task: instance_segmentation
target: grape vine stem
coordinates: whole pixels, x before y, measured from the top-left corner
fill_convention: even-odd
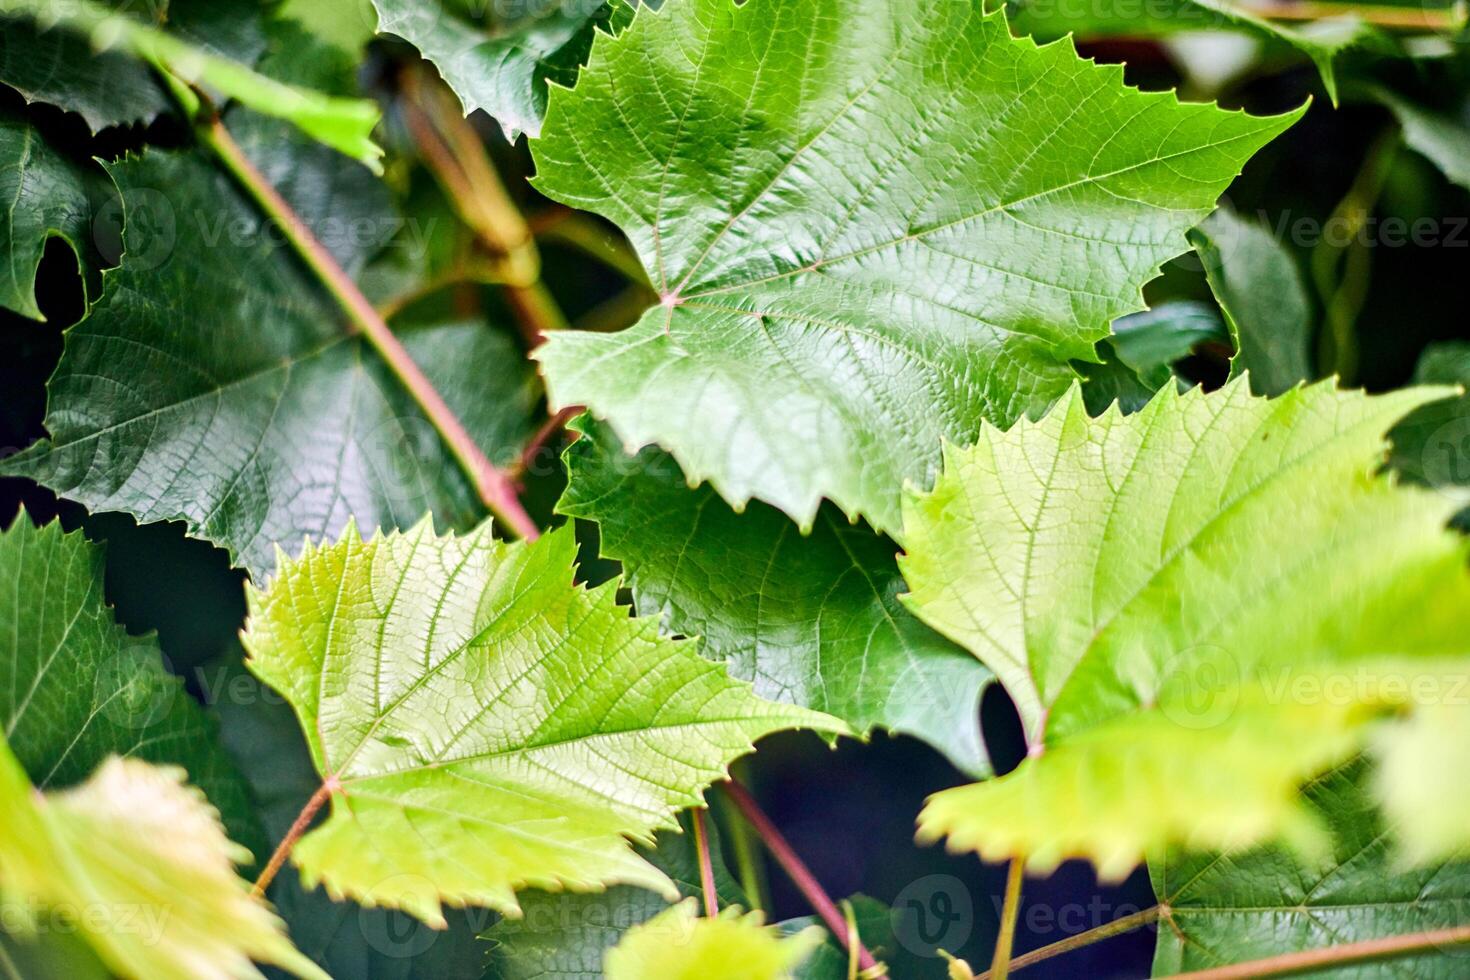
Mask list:
[[[886,980],[888,975],[850,927],[846,919],[809,869],[747,791],[733,780],[722,784],[727,797],[755,830],[774,860],[780,865],[830,930],[849,951],[856,949],[859,964],[865,975],[877,980]]]
[[[707,918],[715,918],[718,913],[718,902],[713,870],[712,857],[704,810],[695,807],[692,811],[693,833],[697,852],[704,913]]]
[[[332,789],[332,783],[325,783],[314,792],[302,809],[273,853],[267,864],[251,888],[251,895],[256,898],[263,898],[269,886],[284,865],[296,843],[308,828],[318,812],[330,797]]]
[[[1156,922],[1164,913],[1163,907],[1157,905],[1130,915],[1121,917],[1113,921],[1048,945],[1011,959],[1007,968],[1012,973],[1034,964],[1124,933],[1130,932]],[[977,980],[994,980],[993,970],[978,975]]]
[[[208,109],[195,125],[201,141],[208,146],[268,216],[276,222],[304,262],[315,273],[436,428],[485,505],[498,521],[526,540],[537,539],[540,530],[521,505],[511,480],[490,462],[459,419],[362,292],[269,181],[247,157],[215,113]]]
[[[995,980],[1006,980],[1011,966],[1011,957],[1018,918],[1025,863],[1020,857],[1012,859],[1008,867],[1004,897],[997,937],[989,976]]]
[[[1250,978],[1283,976],[1359,963],[1363,963],[1453,946],[1470,944],[1470,924],[1456,927],[1411,934],[1393,936],[1285,954],[1258,960],[1174,975],[1173,980],[1246,980]]]

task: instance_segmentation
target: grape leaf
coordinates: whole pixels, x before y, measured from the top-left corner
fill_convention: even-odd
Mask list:
[[[112,757],[88,781],[68,790],[39,795],[4,740],[0,742],[0,885],[8,913],[51,906],[75,916],[89,944],[114,972],[140,980],[219,980],[260,977],[250,959],[278,964],[307,979],[328,978],[291,946],[274,914],[251,896],[231,865],[249,860],[249,852],[231,842],[200,792],[185,785],[183,769]]]
[[[1458,398],[1430,403],[1410,413],[1392,431],[1393,448],[1388,461],[1388,467],[1410,481],[1432,487],[1445,494],[1463,508],[1470,508],[1470,396],[1462,395]],[[1470,387],[1470,342],[1446,341],[1425,346],[1415,370],[1414,381],[1420,384],[1443,384]],[[1470,528],[1470,509],[1461,509],[1454,522],[1461,529]]]
[[[1378,761],[1376,789],[1379,800],[1396,829],[1400,863],[1420,867],[1451,858],[1470,858],[1470,831],[1465,818],[1470,797],[1463,775],[1470,764],[1470,711],[1465,710],[1465,692],[1470,689],[1470,677],[1460,675],[1456,699],[1433,703],[1404,722],[1381,729],[1371,749]]]
[[[33,17],[44,27],[58,26],[85,36],[97,49],[122,51],[144,62],[159,66],[185,82],[206,86],[255,110],[288,121],[311,138],[329,146],[379,172],[382,150],[372,141],[371,134],[380,116],[376,104],[366,99],[336,97],[287,85],[255,72],[249,67],[92,0],[0,0],[0,15]]]
[[[648,841],[682,808],[700,803],[700,792],[758,737],[782,728],[807,727],[832,734],[847,731],[841,721],[812,711],[761,701],[683,642],[658,638],[656,621],[632,619],[615,602],[616,582],[588,592],[572,586],[575,541],[567,529],[535,542],[507,545],[492,538],[488,523],[464,537],[436,537],[426,521],[412,530],[362,541],[351,524],[337,544],[308,547],[299,560],[284,559],[266,591],[248,587],[247,666],[295,707],[332,800],[332,817],[297,843],[292,855],[308,887],[321,880],[332,894],[402,909],[431,924],[443,925],[440,903],[485,905],[513,915],[520,911],[513,891],[531,885],[594,891],[610,884],[640,885],[674,896],[667,877],[632,850],[626,838]]]
[[[1462,104],[1458,118],[1424,107],[1382,86],[1371,86],[1367,90],[1371,97],[1383,104],[1394,114],[1402,128],[1402,135],[1406,144],[1434,164],[1448,179],[1462,187],[1470,189],[1470,100]]]
[[[1257,394],[1276,395],[1313,377],[1309,347],[1314,325],[1312,307],[1296,260],[1285,246],[1260,225],[1243,219],[1227,208],[1222,208],[1189,234],[1200,257],[1211,289],[1220,305],[1237,352],[1231,363],[1233,375],[1248,371],[1252,388]]]
[[[632,886],[615,886],[600,894],[555,894],[530,890],[518,896],[524,915],[519,919],[501,919],[484,934],[494,945],[485,980],[542,980],[552,976],[566,980],[602,980],[604,955],[630,927],[650,920],[668,907],[668,901],[659,893]],[[681,833],[659,833],[656,848],[640,852],[674,883],[683,898],[701,896],[697,853],[687,818],[680,817]],[[723,865],[714,820],[706,821],[719,906],[745,904],[746,898]]]
[[[43,102],[80,115],[94,134],[108,126],[146,123],[175,108],[175,101],[147,63],[118,50],[96,51],[83,34],[17,18],[0,21],[0,80],[20,92],[28,102]],[[214,0],[173,0],[148,5],[155,17],[166,17],[170,31],[191,44],[245,64],[254,64],[264,50],[263,5],[249,2],[222,4]],[[21,11],[35,7],[13,2],[0,8]],[[120,1],[108,6],[124,7]]]
[[[882,532],[897,531],[903,481],[927,484],[939,462],[940,437],[966,438],[984,417],[1003,425],[1056,399],[1074,378],[1069,359],[1090,360],[1111,319],[1140,306],[1138,287],[1172,254],[1250,155],[1296,117],[1256,118],[1126,88],[1119,68],[1084,63],[1066,43],[1045,47],[1010,38],[1002,16],[948,0],[674,0],[656,13],[642,8],[622,35],[600,38],[575,90],[554,92],[543,136],[533,145],[540,189],[554,199],[608,216],[630,236],[664,301],[619,334],[559,333],[538,351],[555,405],[581,404],[609,421],[630,449],[653,442],[671,452],[693,482],[708,480],[738,509],[754,496],[781,508],[808,530],[824,495]]]
[[[8,202],[0,232],[0,304],[31,319],[45,320],[35,298],[35,279],[48,238],[61,237],[77,256],[85,289],[88,270],[100,269],[104,262],[95,244],[93,224],[97,212],[115,196],[107,175],[92,161],[78,162],[53,148],[43,134],[26,120],[0,110],[0,197]]]
[[[653,448],[625,457],[605,426],[582,417],[571,428],[584,435],[566,453],[570,481],[557,511],[599,522],[603,553],[622,562],[640,613],[663,616],[673,632],[701,638],[704,656],[728,662],[734,675],[753,681],[758,695],[835,714],[861,733],[878,725],[924,738],[974,776],[988,775],[991,769],[979,732],[979,700],[992,675],[974,657],[922,624],[897,601],[902,587],[891,543],[863,527],[850,525],[830,505],[819,513],[813,533],[803,537],[782,513],[760,503],[737,515],[709,487],[690,491],[674,460]]]
[[[0,537],[0,621],[12,624],[0,633],[0,718],[9,747],[39,789],[52,790],[80,783],[111,755],[182,766],[223,816],[231,837],[260,852],[265,845],[244,783],[217,741],[215,723],[200,710],[177,678],[165,671],[156,638],[129,636],[114,620],[103,600],[103,548],[86,540],[80,532],[65,534],[56,522],[37,529],[22,513]]]
[[[104,293],[88,318],[68,331],[63,358],[49,385],[48,439],[0,463],[0,473],[26,475],[93,510],[125,510],[143,522],[182,518],[193,534],[226,548],[236,562],[260,577],[273,566],[272,542],[335,534],[353,517],[366,526],[408,526],[428,509],[451,526],[469,526],[480,512],[479,503],[430,424],[364,341],[348,332],[340,310],[228,176],[191,154],[152,152],[111,166],[125,206],[127,251],[119,268],[104,274]],[[510,338],[475,321],[418,327],[403,334],[405,345],[492,458],[516,453],[533,428],[534,377]],[[365,259],[358,224],[392,231],[399,222],[390,210],[372,206],[381,192],[366,172],[344,160],[242,127],[242,140],[258,152],[261,169],[286,176],[281,191],[350,271]]]
[[[436,930],[395,909],[367,908],[301,887],[294,868],[283,867],[267,893],[297,947],[333,977],[357,980],[482,980],[487,946],[475,935],[491,913],[479,909],[447,913],[448,929]],[[290,704],[243,668],[238,659],[242,651],[236,648],[222,659],[195,669],[197,682],[221,719],[221,740],[247,780],[271,840],[280,841],[320,783],[310,752]]]
[[[1125,415],[1141,409],[1159,389],[1175,377],[1173,365],[1200,345],[1212,342],[1229,344],[1230,337],[1216,310],[1209,305],[1192,301],[1177,300],[1162,303],[1148,310],[1120,318],[1113,325],[1113,335],[1098,344],[1103,363],[1080,365],[1084,377],[1081,388],[1089,414],[1099,414],[1116,401]]]
[[[652,976],[665,980],[705,980],[711,976],[730,980],[791,980],[797,967],[822,943],[822,929],[813,926],[784,938],[772,927],[766,927],[761,912],[740,913],[737,907],[725,909],[715,918],[700,917],[696,900],[691,898],[628,930],[618,945],[606,953],[605,974],[608,980],[646,980]]]
[[[1275,848],[1242,855],[1176,855],[1150,865],[1154,889],[1170,912],[1159,929],[1153,975],[1162,976],[1304,950],[1457,925],[1470,919],[1470,864],[1460,863],[1407,871],[1398,863],[1367,788],[1368,768],[1358,760],[1324,773],[1305,788],[1305,799],[1335,831],[1333,851],[1314,862]],[[1314,973],[1318,977],[1346,980],[1373,977],[1457,978],[1466,975],[1465,950],[1449,948],[1396,959],[1378,966],[1361,965]]]
[[[1085,39],[1120,37],[1166,37],[1186,32],[1221,30],[1235,31],[1271,44],[1292,48],[1309,58],[1320,72],[1325,89],[1335,105],[1338,99],[1336,60],[1344,51],[1362,45],[1386,48],[1386,40],[1360,18],[1350,14],[1317,18],[1307,25],[1293,26],[1271,21],[1250,11],[1244,4],[1230,0],[1154,0],[1137,4],[1060,4],[1031,0],[1009,0],[1007,7],[1017,31],[1047,40],[1071,33]]]
[[[1447,393],[1420,387],[1371,398],[1320,384],[1270,400],[1253,397],[1241,378],[1210,395],[1163,390],[1141,413],[1088,418],[1076,392],[1044,419],[1001,432],[987,426],[974,449],[947,449],[945,472],[932,494],[910,492],[905,502],[906,556],[899,558],[915,613],[986,661],[1018,705],[1031,756],[1007,776],[934,795],[920,818],[921,834],[995,858],[1021,856],[1042,871],[1069,857],[1087,857],[1113,879],[1168,844],[1230,850],[1281,837],[1304,848],[1322,844],[1319,826],[1302,810],[1297,786],[1360,748],[1377,707],[1412,708],[1389,690],[1386,679],[1464,671],[1470,615],[1467,544],[1444,528],[1452,502],[1375,476],[1385,431],[1404,411]],[[1356,672],[1341,695],[1330,685],[1339,672]],[[1317,696],[1301,693],[1297,680],[1316,685]]]
[[[538,135],[546,109],[548,80],[570,87],[586,59],[596,32],[616,33],[632,19],[633,6],[626,0],[568,0],[505,14],[475,3],[458,0],[372,0],[379,16],[378,31],[399,36],[415,46],[438,70],[459,99],[466,114],[482,109],[497,120],[513,142],[521,132]]]

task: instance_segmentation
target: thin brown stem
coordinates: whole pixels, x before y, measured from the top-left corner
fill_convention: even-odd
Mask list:
[[[1011,964],[1011,956],[1018,917],[1022,885],[1024,878],[1024,860],[1018,857],[1011,860],[1008,870],[1000,923],[989,976],[996,980],[1006,980]]]
[[[369,301],[291,207],[247,157],[217,117],[201,120],[197,127],[201,140],[211,149],[261,207],[278,224],[299,255],[314,272],[430,420],[470,480],[485,506],[505,525],[525,540],[539,537],[539,529],[520,504],[512,483],[485,456],[458,418]]]
[[[502,182],[478,134],[441,87],[423,82],[418,69],[409,69],[403,74],[404,118],[427,165],[444,190],[457,213],[491,253],[503,257],[506,298],[528,342],[534,347],[551,331],[567,329],[568,323],[540,279],[540,260],[530,228]]]
[[[693,833],[697,852],[704,913],[707,918],[715,918],[718,913],[718,899],[714,878],[712,857],[705,819],[705,811],[696,807],[692,812]]]
[[[566,406],[558,411],[545,422],[530,439],[509,475],[514,479],[521,480],[527,475],[539,475],[540,454],[550,441],[563,431],[567,422],[583,411],[583,406]]]
[[[285,863],[296,843],[305,832],[318,812],[330,797],[332,790],[332,783],[325,783],[312,794],[279,844],[260,875],[252,886],[251,893],[253,897],[263,898],[269,886]]]
[[[1028,966],[1154,923],[1161,917],[1162,907],[1157,905],[1137,913],[1119,918],[1113,921],[1040,948],[1009,960],[1008,970],[1013,973]],[[988,971],[979,975],[978,980],[994,980],[992,971]]]
[[[1174,980],[1245,980],[1249,978],[1282,976],[1353,964],[1382,960],[1451,946],[1470,945],[1470,924],[1444,929],[1382,938],[1285,954],[1253,961],[1175,975]]]
[[[727,796],[757,833],[773,859],[779,864],[833,934],[849,950],[856,948],[860,967],[875,980],[887,977],[887,973],[877,962],[855,933],[851,931],[843,915],[809,869],[747,791],[733,780],[722,784]]]

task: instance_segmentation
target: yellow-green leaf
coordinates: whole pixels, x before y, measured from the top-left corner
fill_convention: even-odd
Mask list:
[[[310,980],[327,977],[291,945],[280,922],[264,904],[254,899],[232,865],[250,860],[249,852],[226,838],[217,814],[199,791],[185,784],[183,769],[112,757],[86,782],[71,789],[43,794],[34,789],[6,742],[0,740],[0,894],[9,910],[32,916],[42,910],[68,918],[112,971],[135,980],[243,980],[261,977],[251,960],[274,964]]]
[[[691,898],[671,907],[648,921],[629,930],[617,946],[606,953],[604,974],[607,980],[764,980],[789,980],[798,966],[822,943],[823,931],[813,926],[784,938],[776,928],[765,926],[761,912],[742,913],[736,908],[727,908],[716,918],[698,917],[698,901]]]
[[[640,885],[676,897],[672,882],[630,847],[675,824],[677,810],[700,803],[702,791],[760,736],[782,728],[807,727],[834,734],[848,730],[842,722],[818,712],[762,701],[685,642],[659,638],[655,619],[636,619],[615,602],[616,582],[588,591],[573,584],[575,541],[569,528],[529,543],[505,544],[492,537],[488,524],[465,536],[437,537],[427,520],[410,531],[362,540],[353,526],[333,545],[309,545],[297,561],[278,555],[277,575],[265,590],[249,588],[248,666],[295,707],[332,800],[331,817],[297,844],[293,856],[308,887],[320,880],[333,895],[403,909],[434,925],[442,924],[441,903],[485,905],[515,916],[520,910],[513,892],[525,886],[595,891],[616,883]]]
[[[1001,432],[987,426],[972,449],[947,448],[945,471],[932,493],[909,492],[905,504],[906,555],[901,561],[914,612],[990,665],[1019,708],[1031,756],[1005,778],[937,794],[921,816],[922,834],[993,857],[1021,856],[1043,870],[1068,857],[1088,858],[1113,877],[1167,845],[1233,850],[1281,837],[1306,847],[1323,841],[1296,802],[1300,782],[1361,750],[1376,718],[1386,710],[1411,712],[1470,663],[1470,588],[1465,542],[1445,529],[1455,502],[1379,476],[1384,432],[1405,412],[1447,392],[1421,387],[1374,398],[1318,384],[1269,400],[1252,396],[1243,378],[1212,394],[1163,392],[1136,415],[1088,416],[1076,391],[1045,418]],[[1425,698],[1410,681],[1435,680]]]

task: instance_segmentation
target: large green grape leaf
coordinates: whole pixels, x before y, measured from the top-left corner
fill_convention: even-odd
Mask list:
[[[350,333],[338,307],[228,176],[193,154],[153,152],[111,166],[126,210],[125,255],[119,268],[104,275],[104,293],[88,318],[68,331],[62,359],[49,385],[48,438],[0,464],[0,472],[28,476],[94,510],[124,510],[143,521],[183,519],[193,534],[216,543],[258,577],[273,566],[272,543],[335,535],[353,517],[365,526],[409,526],[428,510],[451,526],[469,526],[481,512],[477,500],[437,434],[364,340]],[[508,335],[472,321],[414,327],[402,335],[406,346],[492,459],[516,454],[533,428],[534,377]],[[278,136],[282,127],[240,120],[241,139],[266,173],[280,177],[282,192],[350,272],[367,258],[363,226],[390,234],[399,224],[380,187],[365,170],[334,154]]]
[[[71,789],[40,794],[4,740],[0,738],[0,897],[4,898],[8,925],[52,908],[72,918],[99,957],[116,973],[134,980],[243,980],[260,976],[251,959],[278,964],[309,980],[329,978],[292,947],[276,917],[250,894],[232,865],[249,860],[249,852],[230,841],[202,793],[184,784],[185,771],[132,759],[109,758],[89,780]]]
[[[669,906],[662,894],[633,886],[614,886],[599,894],[559,894],[529,890],[518,897],[524,915],[518,919],[503,918],[484,934],[493,944],[486,980],[541,980],[552,976],[565,980],[603,980],[603,957],[631,927],[650,920]],[[680,833],[660,832],[655,848],[641,851],[650,863],[666,874],[685,899],[702,895],[698,859],[687,817],[680,817]],[[722,860],[714,821],[706,820],[719,907],[744,904],[747,899],[731,877]]]
[[[1459,925],[1470,919],[1470,864],[1462,863],[1408,870],[1398,861],[1367,789],[1368,769],[1359,761],[1326,772],[1305,787],[1305,799],[1335,832],[1332,851],[1313,861],[1275,848],[1242,855],[1178,855],[1150,864],[1154,889],[1170,912],[1159,930],[1153,974],[1161,976],[1298,951]],[[1411,977],[1427,980],[1463,977],[1470,964],[1465,949],[1446,948],[1375,964],[1364,964],[1311,974],[1334,980]]]
[[[307,885],[323,882],[331,894],[403,909],[432,924],[443,924],[440,902],[484,905],[517,915],[516,889],[532,886],[594,891],[611,884],[634,884],[675,895],[668,877],[634,852],[627,839],[650,841],[655,830],[674,826],[675,811],[701,802],[700,794],[754,739],[781,728],[808,727],[828,733],[846,732],[844,723],[820,713],[759,700],[683,641],[659,639],[655,619],[632,619],[615,601],[616,582],[588,592],[572,585],[576,541],[567,529],[533,542],[508,545],[491,537],[488,523],[466,536],[436,537],[427,520],[410,531],[361,540],[351,524],[337,544],[308,547],[299,560],[283,559],[268,589],[248,588],[250,615],[244,639],[253,673],[282,693],[297,711],[318,769],[332,794],[332,816],[296,845],[292,855]]]
[[[110,755],[181,766],[221,813],[232,838],[259,853],[266,847],[244,783],[217,741],[215,724],[186,693],[180,680],[167,672],[155,637],[131,637],[115,621],[103,598],[103,549],[77,532],[65,534],[56,522],[37,529],[22,513],[0,537],[0,621],[8,625],[0,634],[0,718],[8,744],[34,784],[45,791],[69,786],[84,780]]]
[[[1223,207],[1190,233],[1210,286],[1222,310],[1236,350],[1231,373],[1249,372],[1252,389],[1258,394],[1277,395],[1313,377],[1310,344],[1314,328],[1314,312],[1298,265],[1288,248],[1263,227],[1239,216]]]
[[[1082,62],[1067,43],[1044,47],[1009,37],[1003,16],[947,0],[673,0],[657,12],[642,9],[622,35],[599,39],[574,91],[553,93],[543,136],[533,145],[540,189],[558,201],[605,215],[629,234],[664,301],[621,334],[559,333],[538,351],[556,405],[585,404],[632,448],[654,442],[671,452],[692,481],[709,480],[737,509],[756,496],[811,527],[823,496],[882,531],[898,530],[900,489],[906,480],[927,485],[938,466],[941,437],[968,438],[983,418],[1003,425],[1058,398],[1074,377],[1069,359],[1093,360],[1111,319],[1141,306],[1138,288],[1174,253],[1248,157],[1295,117],[1256,118],[1126,88],[1119,68]]]
[[[1186,32],[1226,30],[1241,33],[1275,46],[1294,49],[1313,61],[1333,102],[1337,101],[1336,59],[1346,51],[1360,45],[1388,46],[1386,40],[1358,17],[1348,13],[1321,17],[1308,24],[1295,26],[1272,21],[1237,0],[1149,0],[1139,3],[1057,3],[1046,0],[1008,0],[1007,7],[1016,30],[1045,39],[1071,34],[1086,40],[1115,37],[1167,37]]]
[[[482,109],[497,120],[512,141],[522,132],[538,135],[546,109],[548,80],[568,87],[573,84],[598,31],[614,33],[630,21],[636,0],[558,0],[554,3],[525,6],[480,4],[469,0],[371,0],[378,13],[378,31],[399,36],[415,46],[436,68],[458,97],[466,114]]]
[[[821,927],[810,927],[785,937],[774,927],[767,927],[760,912],[741,913],[738,908],[723,909],[715,918],[700,917],[697,900],[691,898],[628,930],[620,942],[605,957],[606,980],[645,980],[654,976],[664,980],[704,980],[714,976],[729,980],[792,980],[795,971],[823,941]]]
[[[566,453],[570,483],[557,508],[561,513],[598,521],[603,554],[621,561],[640,613],[663,616],[672,632],[701,638],[703,655],[727,662],[733,674],[753,681],[757,695],[836,714],[861,733],[877,725],[926,739],[967,772],[981,777],[991,771],[979,731],[979,700],[992,675],[974,657],[921,623],[897,601],[903,585],[894,560],[895,545],[863,527],[849,524],[830,504],[820,512],[811,535],[803,536],[781,512],[760,503],[737,515],[710,487],[690,491],[676,463],[667,454],[648,448],[633,457],[623,455],[605,425],[582,418],[572,427],[582,435]]]
[[[173,98],[147,63],[118,50],[97,51],[82,33],[52,27],[48,17],[39,27],[24,15],[38,11],[39,5],[17,1],[3,5],[18,16],[0,21],[0,81],[18,91],[28,102],[42,102],[78,114],[94,133],[109,126],[149,122],[174,108]],[[169,32],[215,54],[253,65],[267,46],[262,23],[265,5],[254,2],[220,3],[216,0],[172,0],[147,5],[156,20],[167,20]],[[121,0],[112,0],[109,7],[127,7]]]
[[[1323,846],[1320,825],[1301,807],[1297,786],[1362,748],[1378,707],[1409,711],[1432,693],[1389,683],[1422,676],[1437,691],[1443,678],[1465,670],[1470,649],[1470,587],[1465,542],[1444,528],[1454,504],[1441,497],[1376,476],[1385,432],[1404,411],[1447,393],[1445,389],[1410,389],[1373,398],[1319,384],[1269,400],[1252,396],[1242,378],[1209,395],[1164,390],[1141,413],[1090,418],[1075,393],[1042,420],[1003,432],[987,426],[973,449],[947,449],[945,471],[933,492],[906,497],[903,572],[912,590],[908,603],[922,619],[971,650],[992,668],[1018,707],[1030,750],[1028,759],[1003,778],[939,793],[925,807],[920,832],[992,858],[1021,856],[1042,871],[1069,857],[1089,857],[1107,877],[1118,877],[1166,845],[1233,850],[1281,837],[1306,849]]]
[[[0,224],[0,305],[33,319],[44,320],[35,297],[35,279],[48,239],[61,237],[77,256],[85,289],[88,270],[99,269],[104,263],[95,243],[94,222],[98,211],[116,196],[105,172],[92,161],[78,162],[53,148],[43,134],[23,118],[0,110],[0,200],[6,201],[4,219]]]

